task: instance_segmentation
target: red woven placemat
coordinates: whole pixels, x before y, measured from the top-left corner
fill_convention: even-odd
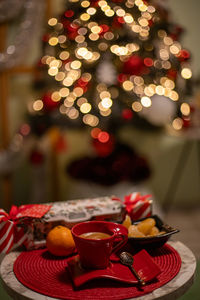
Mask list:
[[[67,259],[59,258],[56,259],[45,249],[36,250],[27,252],[23,252],[19,255],[14,264],[14,273],[18,280],[27,287],[35,291],[48,296],[63,299],[74,299],[95,300],[106,299],[119,300],[134,297],[138,297],[153,291],[171,280],[179,272],[181,265],[181,259],[177,251],[166,243],[162,248],[156,250],[148,251],[155,263],[159,266],[162,271],[161,273],[154,282],[149,283],[140,290],[137,286],[133,286],[109,280],[99,280],[87,283],[79,290],[75,290],[72,285],[69,274],[66,269],[66,263]]]

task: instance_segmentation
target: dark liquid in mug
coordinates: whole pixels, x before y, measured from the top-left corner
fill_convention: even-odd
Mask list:
[[[107,238],[111,237],[111,235],[106,233],[100,232],[86,232],[88,233],[84,233],[80,235],[79,236],[86,239],[91,239],[98,240]]]

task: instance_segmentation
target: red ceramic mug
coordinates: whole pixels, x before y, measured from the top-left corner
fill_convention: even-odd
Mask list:
[[[99,221],[87,221],[89,222],[84,222],[74,225],[71,230],[75,243],[80,259],[81,265],[85,268],[89,268],[102,269],[108,267],[110,257],[113,252],[115,252],[125,245],[128,239],[128,230],[122,225],[115,223],[111,222]],[[103,233],[107,235],[106,237],[98,239],[89,238],[88,233]],[[82,236],[86,234],[88,237]]]

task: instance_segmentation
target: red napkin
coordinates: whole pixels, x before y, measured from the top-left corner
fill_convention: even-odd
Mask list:
[[[75,286],[78,287],[82,285],[88,281],[99,278],[106,278],[136,285],[139,282],[131,271],[127,266],[123,265],[118,261],[114,262],[110,262],[109,266],[105,269],[86,270],[81,267],[78,254],[77,256],[67,259],[68,270],[71,276],[71,278]],[[133,266],[138,273],[145,282],[149,282],[158,276],[161,272],[161,271],[157,264],[153,261],[151,257],[147,252],[147,251],[143,249],[134,255],[134,259]]]

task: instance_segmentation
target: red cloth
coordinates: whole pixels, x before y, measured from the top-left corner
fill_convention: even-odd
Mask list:
[[[80,289],[75,289],[72,284],[67,268],[67,258],[56,257],[50,254],[46,249],[34,250],[35,251],[22,252],[16,260],[14,264],[14,272],[18,280],[27,287],[39,293],[52,297],[60,299],[101,300],[120,300],[135,297],[139,297],[145,294],[149,293],[165,284],[174,278],[180,270],[181,264],[181,259],[177,251],[169,245],[166,244],[158,250],[153,249],[148,251],[151,257],[161,270],[161,272],[156,279],[148,283],[144,287],[140,288],[136,285],[129,285],[119,282],[110,280],[100,279],[88,282]]]

